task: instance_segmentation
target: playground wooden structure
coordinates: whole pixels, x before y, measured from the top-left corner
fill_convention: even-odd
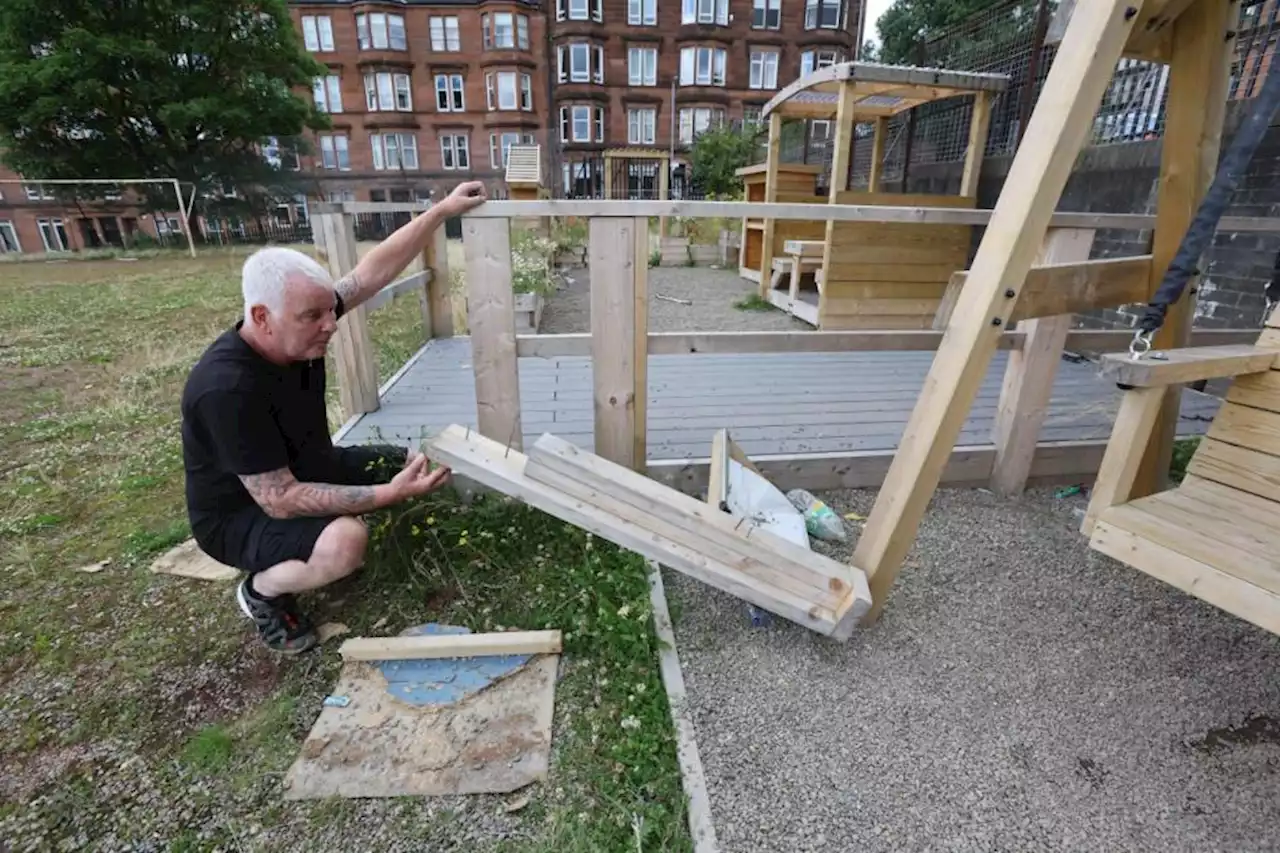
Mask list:
[[[1037,441],[1064,344],[1087,335],[1096,350],[1125,351],[1131,334],[1072,332],[1070,312],[1147,300],[1171,260],[1214,172],[1219,147],[1236,4],[1193,0],[1079,0],[995,208],[787,202],[552,201],[488,202],[463,217],[478,430],[451,427],[428,442],[425,449],[466,475],[838,640],[879,619],[934,490],[960,460],[956,439],[996,349],[1010,349],[991,461],[982,474],[999,493],[1017,494],[1033,476],[1046,445]],[[1085,526],[1091,546],[1272,631],[1280,632],[1280,586],[1272,519],[1280,493],[1280,386],[1275,368],[1280,330],[1191,334],[1192,288],[1186,290],[1157,336],[1152,354],[1108,356],[1106,371],[1127,390],[1108,446],[1089,466],[1098,477]],[[847,568],[778,547],[738,517],[723,518],[652,477],[646,450],[647,356],[661,352],[769,352],[912,348],[937,351],[896,451],[871,462],[857,454],[820,460],[829,481],[846,483],[854,470],[881,489]],[[986,226],[971,266],[944,280],[955,285],[945,310],[945,330],[651,335],[647,328],[647,235],[650,216],[761,217],[767,221]],[[1054,209],[1116,63],[1125,55],[1161,57],[1172,66],[1156,216],[1058,212]],[[509,218],[577,215],[590,219],[591,334],[517,337],[514,330]],[[590,354],[594,401],[594,454],[545,436],[524,452],[518,357]],[[1218,375],[1240,375],[1181,487],[1166,489],[1181,384]],[[344,407],[352,418],[378,408],[378,392],[371,377],[367,319],[362,306],[340,322],[338,352]],[[345,272],[355,260],[346,247],[352,214],[405,208],[382,203],[319,206],[317,231],[333,272]],[[1094,229],[1154,229],[1151,255],[1104,261],[1088,261]],[[430,275],[395,293],[419,291],[426,328],[435,331],[449,278],[443,251],[433,246],[426,264]],[[781,489],[803,469],[812,478],[814,460],[794,459],[767,469]],[[1223,218],[1220,229],[1275,233],[1275,221]],[[702,475],[674,483],[697,496],[717,486],[708,461]],[[1064,446],[1053,449],[1064,458],[1101,450]],[[1220,346],[1215,352],[1186,347],[1202,341]],[[1079,465],[1071,468],[1071,482],[1086,480]],[[616,477],[617,491],[602,486],[607,475]]]
[[[769,129],[765,163],[742,168],[747,198],[773,202],[810,202],[849,205],[974,209],[994,97],[1008,86],[1008,75],[891,66],[862,62],[846,62],[817,70],[781,90],[761,110]],[[953,271],[966,268],[975,226],[960,224],[905,224],[839,220],[801,221],[765,217],[743,219],[739,274],[760,283],[761,298],[822,330],[930,328]],[[962,178],[957,195],[885,192],[882,183],[889,118],[926,103],[953,98],[969,98],[972,102]],[[815,196],[819,167],[780,162],[784,122],[788,120],[830,119],[834,125],[834,142],[828,196]],[[874,122],[870,171],[866,190],[848,188],[855,125],[869,120]]]

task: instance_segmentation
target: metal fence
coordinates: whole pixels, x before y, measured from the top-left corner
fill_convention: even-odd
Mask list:
[[[999,0],[944,33],[917,44],[913,65],[966,71],[1009,74],[1009,87],[995,99],[985,154],[989,156],[1011,155],[1015,150],[1056,55],[1057,45],[1046,44],[1049,25],[1057,6],[1056,0]],[[1168,88],[1168,65],[1122,58],[1095,116],[1089,145],[1105,144],[1158,138],[1163,134]],[[923,105],[891,120],[883,167],[885,181],[902,181],[915,165],[961,161],[964,157],[972,100],[965,98]],[[1280,30],[1280,0],[1246,0],[1241,7],[1228,95],[1233,100],[1256,96],[1271,64]],[[870,144],[854,144],[852,186],[864,186],[870,166]],[[869,126],[859,129],[859,140],[870,133]]]

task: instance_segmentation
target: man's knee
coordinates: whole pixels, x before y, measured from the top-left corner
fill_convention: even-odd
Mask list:
[[[309,562],[333,580],[350,574],[362,566],[364,562],[369,536],[366,524],[357,517],[345,516],[336,519],[326,527],[319,540]]]

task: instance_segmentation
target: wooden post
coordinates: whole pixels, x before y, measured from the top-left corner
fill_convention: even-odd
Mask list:
[[[1215,3],[1203,0],[1194,4],[1174,21],[1165,130],[1162,145],[1155,225],[1152,248],[1153,259],[1150,292],[1155,292],[1216,172],[1234,41],[1227,34],[1235,25],[1239,8],[1236,2]],[[1182,393],[1182,385],[1172,385],[1168,389],[1130,497],[1137,498],[1166,489]],[[1169,307],[1164,324],[1153,339],[1153,350],[1187,346],[1193,323],[1198,277],[1191,279],[1178,302]]]
[[[782,128],[782,119],[779,112],[770,113],[769,126],[769,137],[766,158],[765,191],[765,203],[773,203],[777,201],[777,190]],[[758,293],[762,299],[767,299],[772,279],[773,240],[776,221],[772,218],[765,218],[761,251],[761,272]],[[746,232],[744,227],[743,244],[745,248]]]
[[[1133,388],[1124,393],[1110,439],[1107,444],[1094,484],[1081,529],[1082,534],[1091,535],[1100,514],[1110,508],[1127,501],[1139,469],[1141,458],[1136,451],[1138,447],[1146,446],[1160,409],[1163,392],[1162,387]]]
[[[991,489],[1006,496],[1023,492],[1030,472],[1040,431],[1050,403],[1055,378],[1074,315],[1065,314],[1028,320],[1019,323],[1016,330],[1025,334],[1022,347],[1009,353],[997,414],[994,441],[996,448],[991,481]],[[1088,261],[1095,233],[1093,229],[1050,229],[1036,265]]]
[[[596,217],[589,221],[590,326],[594,401],[595,454],[641,472],[646,463],[645,428],[647,393],[647,268],[643,248],[647,235],[647,218]]]
[[[868,192],[880,192],[883,175],[883,163],[887,138],[887,132],[888,118],[879,116],[875,121],[871,160],[868,179]]]
[[[422,261],[423,269],[430,272],[430,277],[419,297],[424,324],[425,337],[430,338],[452,337],[455,333],[453,324],[450,268],[448,261],[448,243],[445,225],[442,221],[423,252]]]
[[[842,81],[839,88],[828,203],[835,204],[840,193],[847,190],[852,141],[855,120],[854,111],[855,98],[853,85],[847,81]],[[825,280],[833,266],[832,256],[835,226],[834,220],[826,220],[821,273]],[[819,329],[826,314],[828,289],[824,286],[819,290],[818,307]],[[881,138],[879,124],[877,124],[877,138]],[[873,164],[876,156],[873,149]]]
[[[488,219],[464,218],[464,251],[468,291],[468,323],[472,345],[472,360],[475,379],[478,426],[480,434],[518,450],[523,448],[512,280],[509,219],[501,218]]]
[[[362,305],[344,312],[334,337],[339,399],[344,418],[375,411],[379,408],[377,366],[369,332],[366,308]],[[318,213],[313,218],[313,238],[324,259],[335,282],[355,268],[358,258],[353,215],[338,213]]]
[[[977,198],[979,178],[988,137],[992,106],[993,94],[987,90],[975,93],[969,129],[968,141],[959,196]]]
[[[863,624],[878,619],[985,374],[1023,282],[1046,233],[1052,215],[1132,27],[1130,0],[1089,0],[1080,4],[1072,17],[1028,129],[1026,140],[1017,152],[955,310],[853,557],[853,564],[868,573],[874,603]]]

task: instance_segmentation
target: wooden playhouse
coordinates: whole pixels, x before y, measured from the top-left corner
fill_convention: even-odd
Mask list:
[[[847,62],[819,69],[781,90],[762,110],[770,126],[766,162],[741,169],[747,201],[974,209],[993,99],[1007,87],[1008,75]],[[759,284],[762,299],[823,330],[930,329],[952,273],[966,268],[973,241],[973,225],[780,220],[750,217],[743,219],[739,274]],[[959,97],[973,99],[963,173],[958,195],[887,192],[882,186],[889,118],[925,103]],[[828,195],[816,195],[823,166],[780,162],[783,123],[788,120],[833,120],[834,134]],[[867,190],[847,189],[855,126],[863,121],[873,123],[871,166]]]

